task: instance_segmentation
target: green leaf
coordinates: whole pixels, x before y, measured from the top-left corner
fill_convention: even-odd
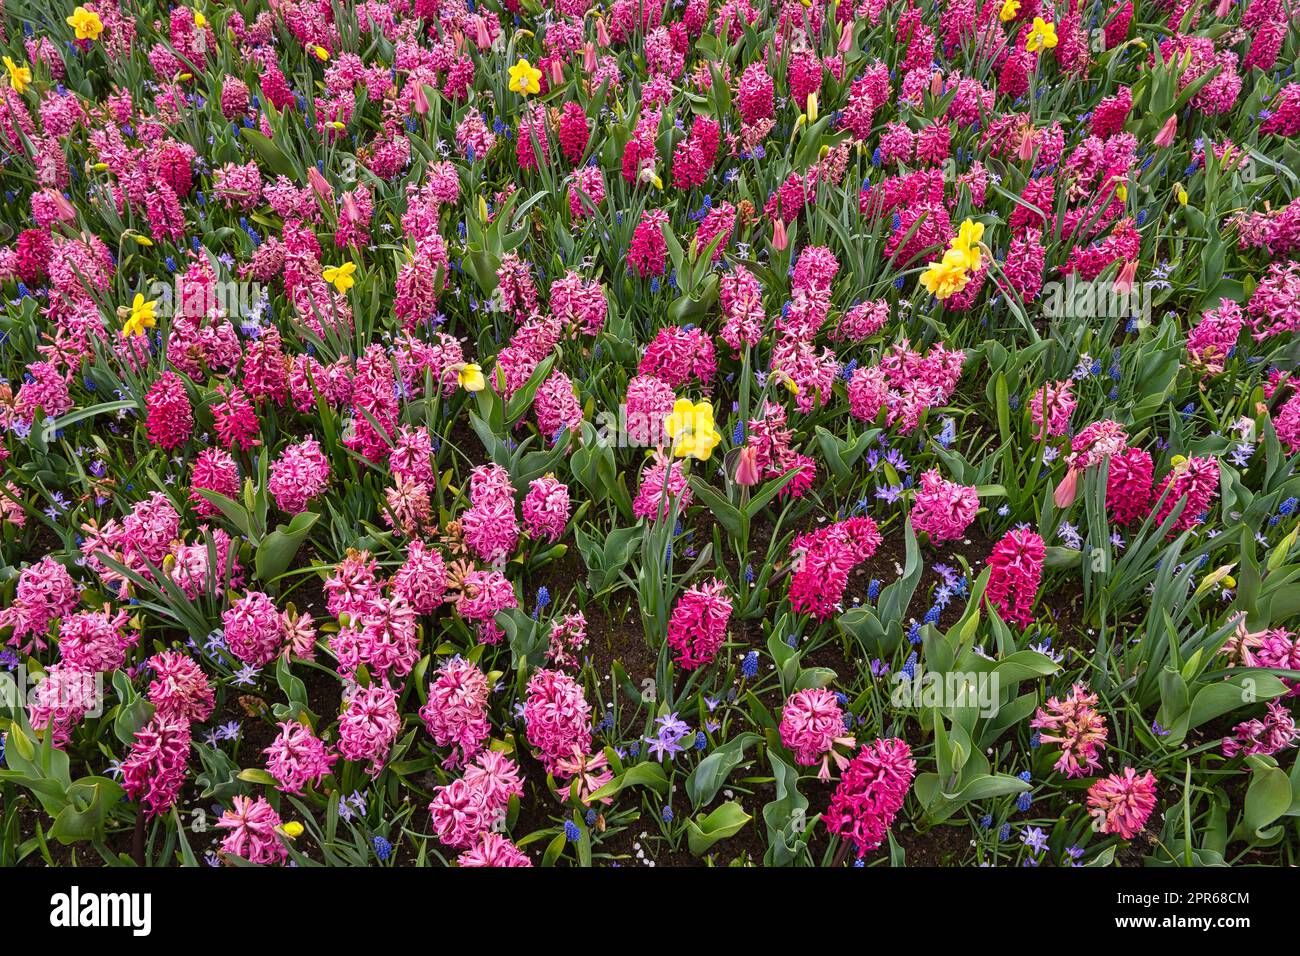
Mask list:
[[[735,835],[753,818],[744,811],[739,801],[730,801],[723,804],[706,816],[687,821],[688,843],[691,853],[697,856],[701,855],[719,841]]]
[[[745,748],[762,739],[757,734],[746,732],[734,737],[705,757],[690,774],[686,783],[686,789],[694,808],[702,807],[712,801],[732,771],[745,760]]]

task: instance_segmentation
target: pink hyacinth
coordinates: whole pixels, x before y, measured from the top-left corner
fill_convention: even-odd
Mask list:
[[[1039,708],[1030,723],[1031,727],[1051,732],[1041,734],[1041,742],[1060,744],[1061,754],[1053,767],[1068,778],[1083,776],[1089,771],[1101,769],[1097,753],[1105,748],[1108,735],[1104,716],[1095,709],[1100,698],[1081,684],[1075,684],[1064,701],[1054,696],[1048,699],[1046,710]]]
[[[545,439],[558,441],[563,431],[577,429],[583,421],[583,413],[571,380],[564,372],[556,370],[539,386],[535,394],[534,407],[539,431]]]
[[[1266,715],[1262,719],[1256,718],[1238,724],[1234,727],[1232,736],[1223,738],[1222,749],[1225,757],[1231,758],[1241,754],[1252,754],[1271,755],[1296,745],[1297,731],[1294,719],[1284,703],[1275,700],[1268,702]]]
[[[68,743],[72,730],[85,716],[104,704],[100,685],[101,679],[93,672],[60,663],[51,665],[32,691],[28,712],[29,725],[36,731],[47,730],[52,746],[62,748]]]
[[[193,413],[185,387],[179,376],[169,371],[163,373],[149,390],[146,397],[147,419],[147,432],[151,442],[167,452],[184,443],[191,435],[194,425]]]
[[[1045,553],[1043,538],[1028,528],[1016,528],[1007,532],[994,547],[986,562],[991,570],[985,593],[991,604],[996,607],[1003,618],[1027,627],[1033,620],[1031,610],[1037,596]]]
[[[465,771],[463,778],[465,782],[479,790],[485,795],[489,807],[494,811],[504,809],[512,797],[523,796],[524,786],[516,761],[498,750],[484,750]]]
[[[427,731],[439,747],[452,747],[453,751],[446,765],[457,766],[476,755],[482,748],[490,733],[487,714],[489,688],[486,677],[476,665],[458,656],[444,663],[429,686],[427,703],[418,710]]]
[[[275,501],[278,508],[288,514],[297,514],[305,511],[310,500],[322,494],[328,487],[330,470],[328,461],[319,443],[313,437],[309,436],[301,442],[287,446],[270,466],[267,486]]]
[[[126,629],[129,616],[125,610],[114,614],[107,607],[99,611],[83,611],[64,618],[59,629],[59,648],[61,659],[72,667],[94,672],[107,672],[116,670],[124,666],[127,650],[138,641],[139,635]]]
[[[152,656],[147,663],[155,676],[147,688],[146,697],[154,705],[157,715],[172,716],[192,722],[207,721],[214,708],[214,691],[198,663],[186,654],[176,651],[164,651]]]
[[[659,276],[664,273],[667,253],[667,244],[662,230],[669,224],[668,214],[662,210],[647,210],[642,212],[640,221],[635,228],[627,257],[628,266],[642,279]]]
[[[348,695],[344,710],[339,720],[338,751],[346,759],[352,761],[370,761],[369,774],[376,777],[382,769],[401,728],[401,720],[398,712],[396,691],[386,683],[376,683],[365,688],[357,687]]]
[[[261,667],[273,660],[279,652],[283,643],[280,616],[274,602],[266,593],[250,590],[245,596],[236,600],[222,615],[225,641],[231,652],[241,661]]]
[[[457,779],[446,785],[434,788],[434,795],[429,807],[433,832],[440,842],[452,848],[468,848],[485,832],[492,826],[495,817],[484,792],[462,779]]]
[[[625,402],[625,426],[628,442],[636,446],[657,446],[665,443],[666,437],[663,428],[665,418],[671,413],[675,402],[674,388],[662,379],[649,375],[638,375],[629,380]]]
[[[0,610],[0,626],[13,628],[8,644],[19,646],[26,653],[33,644],[26,638],[34,638],[36,645],[43,649],[46,645],[44,638],[51,622],[75,609],[79,600],[79,592],[66,568],[48,555],[38,562],[24,569],[20,574],[13,601],[9,606]]]
[[[656,452],[648,465],[642,473],[638,493],[633,504],[633,512],[636,517],[651,517],[655,520],[661,520],[672,511],[674,500],[679,514],[689,507],[694,498],[681,462],[672,460],[660,452]]]
[[[1171,534],[1191,528],[1201,523],[1204,514],[1212,505],[1218,494],[1220,471],[1218,462],[1212,457],[1193,457],[1176,466],[1166,479],[1161,491],[1157,493],[1164,496],[1159,507],[1155,521],[1159,526],[1180,501],[1185,501],[1185,506],[1171,530]]]
[[[880,846],[902,805],[915,775],[915,766],[908,744],[899,738],[877,740],[864,746],[844,770],[823,819],[830,833],[841,836],[851,842],[859,858]]]
[[[1206,311],[1195,327],[1188,333],[1187,352],[1192,361],[1215,375],[1223,371],[1225,361],[1236,346],[1236,342],[1245,323],[1245,318],[1239,304],[1232,300],[1222,299],[1218,307]]]
[[[1035,393],[1029,403],[1032,420],[1039,426],[1034,440],[1041,441],[1048,437],[1065,435],[1069,428],[1069,419],[1076,405],[1076,401],[1071,392],[1073,383],[1069,380],[1043,384]]]
[[[715,580],[687,589],[679,598],[668,623],[667,643],[676,653],[677,663],[685,670],[693,670],[712,662],[726,637],[726,630],[732,611],[732,601],[727,597],[725,583]]]
[[[1091,815],[1100,821],[1102,833],[1118,835],[1124,839],[1133,839],[1143,828],[1156,804],[1156,783],[1154,775],[1149,771],[1139,778],[1133,767],[1126,767],[1121,774],[1113,774],[1098,780],[1089,788],[1087,804]]]
[[[1127,525],[1144,518],[1150,510],[1153,474],[1153,462],[1149,453],[1139,448],[1128,448],[1111,456],[1108,463],[1106,506],[1109,517],[1117,525]]]
[[[271,745],[262,751],[267,757],[267,771],[277,780],[277,789],[285,793],[302,794],[304,788],[329,774],[338,755],[329,752],[328,747],[314,734],[309,726],[296,721],[285,721],[278,724],[279,733]]]
[[[190,723],[183,718],[155,714],[151,720],[137,731],[129,754],[122,764],[123,787],[130,798],[138,801],[149,819],[170,811],[179,797],[186,773],[191,740]]]
[[[821,763],[819,778],[823,780],[829,779],[829,759],[833,756],[842,770],[849,762],[833,750],[838,743],[851,748],[856,744],[854,738],[846,733],[844,716],[835,694],[824,688],[809,688],[797,691],[788,698],[785,704],[779,729],[782,743],[793,752],[797,763],[806,767]]]
[[[555,771],[559,760],[570,756],[575,747],[586,753],[591,749],[591,709],[584,697],[582,687],[569,676],[558,670],[539,669],[530,680],[527,688],[523,714],[526,726],[527,739],[548,771]]]
[[[213,517],[220,514],[220,510],[199,492],[203,490],[212,491],[233,499],[238,497],[239,491],[238,467],[233,457],[227,452],[218,448],[205,448],[197,456],[191,466],[190,494],[189,499],[199,517]]]
[[[638,368],[638,375],[652,376],[675,388],[683,386],[693,377],[705,384],[709,383],[716,371],[715,353],[710,337],[699,327],[688,329],[676,326],[666,326],[659,330],[647,346]]]
[[[393,594],[409,602],[417,615],[430,614],[441,604],[446,592],[447,580],[446,563],[438,551],[427,547],[422,541],[416,540],[408,544],[405,562],[394,575],[391,584]]]
[[[462,867],[533,867],[532,860],[504,835],[489,831],[479,835],[476,843],[457,857],[457,864]]]
[[[797,536],[791,546],[795,557],[790,586],[791,607],[798,613],[808,613],[822,621],[831,615],[841,603],[851,570],[872,556],[881,543],[881,537],[874,521],[866,517],[854,517],[829,525],[811,533]]]
[[[967,486],[942,478],[937,468],[932,468],[922,476],[921,485],[916,494],[912,512],[913,527],[918,532],[927,532],[933,542],[960,539],[973,520],[979,508],[978,492],[975,487]]]
[[[530,535],[539,540],[557,541],[567,525],[571,509],[570,495],[567,487],[551,474],[532,481],[522,506],[522,511],[525,527]]]
[[[214,826],[231,831],[222,839],[221,852],[260,865],[282,864],[289,856],[280,833],[281,817],[264,797],[251,798],[238,795],[232,798],[232,808],[225,811]]]
[[[480,639],[484,644],[496,644],[505,634],[495,621],[495,614],[502,610],[518,607],[518,601],[510,581],[499,571],[483,571],[475,570],[465,575],[460,593],[455,604],[456,612],[464,619],[477,625]]]
[[[349,550],[342,561],[337,564],[333,572],[325,579],[326,605],[330,614],[336,617],[357,615],[372,600],[380,595],[381,587],[376,576],[377,564],[368,551]]]

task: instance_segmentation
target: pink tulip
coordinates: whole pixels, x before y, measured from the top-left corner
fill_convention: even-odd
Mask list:
[[[779,251],[783,250],[788,246],[789,242],[784,223],[781,219],[774,220],[772,243],[773,248]]]
[[[1167,119],[1159,132],[1154,139],[1154,146],[1161,148],[1168,147],[1173,141],[1175,137],[1177,129],[1177,118],[1175,113]]]
[[[421,116],[427,115],[430,110],[430,106],[423,83],[417,83],[414,93],[414,108],[416,113]]]
[[[755,448],[747,446],[741,449],[738,458],[735,476],[736,483],[746,486],[756,485],[760,479],[757,461],[757,452]]]
[[[1133,289],[1135,277],[1138,265],[1137,260],[1127,260],[1116,277],[1114,284],[1115,291],[1125,295]]]
[[[1065,477],[1056,488],[1054,492],[1054,502],[1058,508],[1068,508],[1074,501],[1077,495],[1079,472],[1075,467],[1069,468]]]

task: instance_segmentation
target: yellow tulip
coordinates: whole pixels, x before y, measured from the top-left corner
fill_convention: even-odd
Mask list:
[[[322,61],[327,61],[330,57],[329,51],[319,45],[315,46],[313,51],[316,57]]]
[[[97,40],[103,30],[103,25],[99,16],[95,13],[87,10],[83,7],[79,6],[74,9],[73,14],[65,19],[66,23],[73,28],[76,39],[81,40]]]
[[[527,59],[521,58],[514,66],[509,69],[509,89],[524,96],[533,95],[540,92],[541,71],[533,67]]]
[[[3,62],[7,70],[10,85],[16,92],[21,94],[32,80],[32,70],[26,66],[19,66],[11,57],[5,56]]]
[[[321,275],[324,281],[332,284],[339,293],[346,293],[355,283],[353,276],[356,269],[355,263],[348,262],[336,267],[326,267]]]

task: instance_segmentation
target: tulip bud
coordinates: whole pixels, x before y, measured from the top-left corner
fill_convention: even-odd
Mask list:
[[[1065,477],[1056,488],[1053,496],[1056,506],[1063,509],[1069,507],[1074,501],[1077,495],[1078,478],[1079,474],[1078,469],[1070,466]]]
[[[738,457],[735,478],[736,483],[745,486],[752,486],[757,484],[760,479],[757,463],[757,452],[755,448],[747,446],[741,449]]]
[[[1154,146],[1161,148],[1168,147],[1173,141],[1175,137],[1177,129],[1177,119],[1176,114],[1171,114],[1164,124],[1154,140]]]
[[[774,220],[772,243],[773,248],[779,251],[783,250],[788,246],[789,242],[784,223],[781,219]]]

